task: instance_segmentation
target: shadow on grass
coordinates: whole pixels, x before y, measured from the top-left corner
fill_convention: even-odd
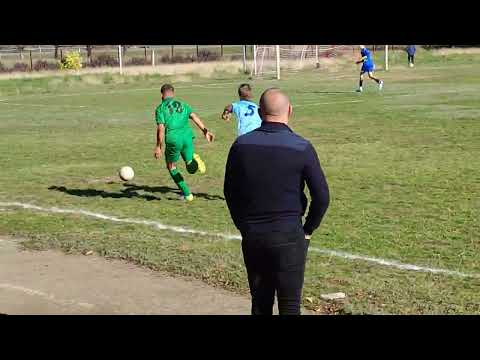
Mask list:
[[[160,193],[164,194],[169,193],[174,193],[180,195],[180,191],[178,189],[165,186],[151,186],[143,185],[141,186],[127,183],[123,185],[130,191],[143,191],[153,193]],[[203,198],[207,200],[226,200],[222,196],[216,195],[212,195],[205,193],[200,193],[192,192],[195,197]]]
[[[148,201],[157,200],[161,200],[161,198],[151,195],[146,195],[140,194],[134,191],[130,191],[127,189],[123,190],[119,193],[108,192],[103,190],[91,189],[70,189],[63,186],[52,186],[47,189],[62,192],[73,196],[86,197],[91,197],[114,198],[140,198],[144,199]]]
[[[153,193],[157,193],[166,194],[171,193],[180,196],[181,193],[178,189],[165,186],[139,186],[135,184],[125,183],[125,188],[119,192],[109,192],[104,190],[90,189],[77,189],[67,188],[64,186],[51,186],[47,189],[62,192],[73,196],[86,197],[93,197],[112,198],[116,199],[121,198],[140,198],[148,201],[157,200],[161,200],[161,198],[157,196],[149,194],[140,194],[139,191],[143,191]],[[217,195],[212,195],[204,193],[192,193],[196,197],[208,200],[226,200],[222,197]]]

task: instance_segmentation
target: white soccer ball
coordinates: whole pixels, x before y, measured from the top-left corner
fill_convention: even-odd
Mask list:
[[[123,166],[119,171],[119,177],[124,181],[129,181],[133,179],[134,177],[134,172],[132,168],[128,166]]]

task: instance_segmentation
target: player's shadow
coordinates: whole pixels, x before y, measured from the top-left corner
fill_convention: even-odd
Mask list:
[[[166,194],[171,193],[180,196],[180,192],[177,188],[173,188],[165,186],[139,186],[135,184],[125,183],[125,188],[117,192],[109,192],[104,190],[90,189],[77,189],[67,188],[64,186],[49,186],[49,190],[62,192],[73,196],[84,197],[93,197],[112,198],[116,199],[123,198],[140,198],[148,201],[157,200],[161,200],[161,198],[157,196],[149,194],[140,194],[139,191],[143,191],[151,193],[157,193]],[[226,200],[222,197],[217,195],[212,195],[204,193],[192,193],[196,197],[203,198],[207,200]]]
[[[177,188],[173,188],[166,186],[154,186],[142,185],[140,186],[135,184],[125,183],[124,186],[130,191],[143,191],[153,193],[163,193],[161,194],[174,193],[180,196],[180,192]],[[201,193],[193,192],[194,197],[202,198],[208,200],[226,200],[221,196],[217,195],[213,195],[205,193]]]
[[[148,201],[157,200],[161,200],[161,198],[153,195],[143,194],[139,194],[138,192],[127,189],[121,190],[121,193],[108,192],[103,190],[91,189],[70,189],[63,186],[51,186],[47,189],[62,192],[73,196],[86,197],[93,197],[112,198],[116,199],[121,198],[140,198]]]

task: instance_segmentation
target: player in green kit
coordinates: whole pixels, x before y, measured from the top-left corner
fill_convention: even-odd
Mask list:
[[[195,137],[194,133],[190,125],[189,120],[191,119],[203,133],[208,142],[214,141],[214,135],[208,131],[199,117],[196,115],[188,104],[180,100],[174,98],[174,89],[172,85],[168,84],[164,84],[161,88],[162,102],[156,109],[155,114],[155,118],[157,125],[157,141],[154,155],[156,159],[160,159],[163,149],[165,152],[165,157],[167,168],[172,178],[182,192],[183,198],[188,201],[193,201],[193,196],[183,177],[176,167],[176,163],[181,156],[185,162],[188,173],[193,174],[197,172],[205,173],[206,169],[205,165],[199,155],[194,152],[194,146],[193,141]]]

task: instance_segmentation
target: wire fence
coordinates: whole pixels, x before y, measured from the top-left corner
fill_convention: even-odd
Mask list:
[[[30,71],[55,70],[59,68],[59,63],[66,54],[73,51],[80,53],[82,61],[82,67],[118,67],[120,59],[119,45],[0,45],[0,72]],[[149,65],[155,66],[165,63],[183,63],[213,61],[242,61],[245,56],[249,65],[253,59],[253,45],[121,45],[122,66]],[[320,48],[322,56],[329,57],[340,55],[357,54],[359,45],[316,45]],[[298,53],[301,57],[310,58],[314,56],[314,46],[298,45],[282,45],[281,55],[286,54],[294,55]],[[403,56],[405,45],[389,45],[392,64]],[[385,51],[385,45],[365,45],[374,53]],[[285,47],[292,47],[286,50]]]
[[[120,57],[118,45],[53,45],[5,46],[0,45],[0,72],[11,71],[28,71],[58,68],[59,61],[68,53],[73,51],[80,53],[84,67],[118,66]],[[124,45],[120,48],[123,66],[136,65],[154,65],[164,63],[181,63],[209,61],[224,61],[239,60],[243,58],[244,45]]]

